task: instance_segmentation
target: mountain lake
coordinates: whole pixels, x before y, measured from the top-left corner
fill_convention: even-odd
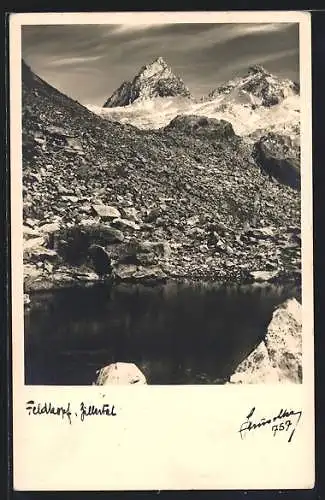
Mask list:
[[[91,385],[96,379],[96,370],[117,361],[135,363],[146,376],[148,384],[221,384],[227,381],[238,365],[254,348],[264,336],[275,308],[288,298],[295,297],[301,301],[300,291],[295,285],[251,285],[187,284],[168,283],[160,286],[130,285],[123,284],[111,286],[100,284],[87,288],[69,288],[60,290],[31,293],[31,305],[25,311],[25,384],[30,385]]]

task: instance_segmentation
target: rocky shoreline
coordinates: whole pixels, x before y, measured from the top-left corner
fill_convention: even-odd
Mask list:
[[[94,284],[105,281],[154,284],[172,280],[195,282],[205,281],[243,283],[241,284],[270,282],[268,283],[300,282],[300,233],[296,227],[280,228],[269,226],[256,228],[250,227],[238,234],[232,231],[219,221],[211,222],[209,218],[199,217],[192,217],[183,222],[179,238],[161,239],[150,239],[150,225],[138,217],[135,209],[131,210],[134,219],[122,219],[118,208],[102,205],[96,206],[97,216],[76,225],[60,225],[58,219],[49,223],[40,223],[31,219],[26,219],[24,227],[24,290],[26,294],[32,291],[70,286]],[[90,252],[95,246],[97,252],[95,256]]]

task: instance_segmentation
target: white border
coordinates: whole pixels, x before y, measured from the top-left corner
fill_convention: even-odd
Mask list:
[[[11,201],[13,383],[13,428],[14,488],[20,490],[135,490],[192,489],[263,489],[312,488],[314,484],[314,414],[313,303],[312,175],[311,116],[311,41],[310,14],[301,12],[257,12],[252,12],[66,13],[10,14],[10,55]],[[94,387],[33,387],[24,385],[22,224],[21,123],[21,25],[90,24],[131,24],[185,23],[265,23],[280,22],[300,24],[301,141],[302,145],[302,254],[303,276],[303,385],[237,386],[113,387],[109,389]],[[83,400],[90,402],[114,402],[118,409],[118,417],[111,419],[98,418],[71,425],[51,417],[27,417],[24,403],[30,399],[77,405]],[[293,441],[289,444],[282,438],[273,439],[268,432],[260,431],[242,442],[237,431],[247,412],[252,406],[257,406],[260,416],[275,414],[281,407],[302,408],[303,417]]]

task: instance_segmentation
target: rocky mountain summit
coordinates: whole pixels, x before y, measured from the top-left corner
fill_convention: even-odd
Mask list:
[[[271,107],[280,103],[287,97],[299,94],[299,85],[288,79],[281,79],[270,73],[260,65],[255,65],[249,68],[248,72],[245,76],[234,79],[218,87],[209,94],[208,99],[214,99],[220,96],[231,96],[239,101],[246,102],[254,107],[259,106]]]
[[[24,63],[22,73],[22,118],[24,257],[25,291],[95,281],[106,271],[91,260],[96,254],[103,264],[112,262],[114,280],[137,282],[152,282],[164,280],[210,280],[246,282],[300,278],[300,195],[295,189],[276,180],[275,176],[262,170],[249,144],[236,134],[231,124],[198,116],[178,117],[168,126],[157,131],[148,131],[102,119],[78,103],[67,97],[35,75]]]
[[[162,57],[159,57],[151,63],[142,67],[132,81],[125,81],[107,100],[104,105],[104,109],[119,106],[126,106],[134,102],[159,97],[166,97],[177,96],[190,97],[190,92],[180,77],[175,76]]]
[[[148,66],[144,67],[132,82],[124,82],[116,92],[109,98],[104,107],[99,107],[91,105],[87,106],[91,111],[106,119],[125,124],[130,124],[142,129],[157,129],[165,127],[178,115],[198,115],[230,122],[237,134],[244,137],[248,140],[255,141],[268,133],[281,134],[299,140],[300,128],[300,108],[299,85],[288,79],[284,79],[272,74],[260,65],[251,66],[244,75],[224,83],[213,90],[206,96],[199,99],[190,98],[190,93],[182,81],[175,77],[162,59],[158,58],[155,62]]]

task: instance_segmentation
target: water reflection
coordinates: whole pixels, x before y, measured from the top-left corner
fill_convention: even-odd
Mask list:
[[[92,383],[97,369],[112,362],[118,361],[133,362],[142,370],[150,384],[181,384],[224,383],[233,372],[237,365],[263,337],[275,307],[289,297],[295,296],[300,300],[298,289],[288,286],[276,286],[266,285],[248,286],[199,284],[193,285],[171,283],[157,287],[135,285],[121,285],[110,288],[104,286],[82,289],[72,288],[51,293],[32,295],[32,307],[25,315],[25,352],[26,384],[49,385],[87,385]]]

